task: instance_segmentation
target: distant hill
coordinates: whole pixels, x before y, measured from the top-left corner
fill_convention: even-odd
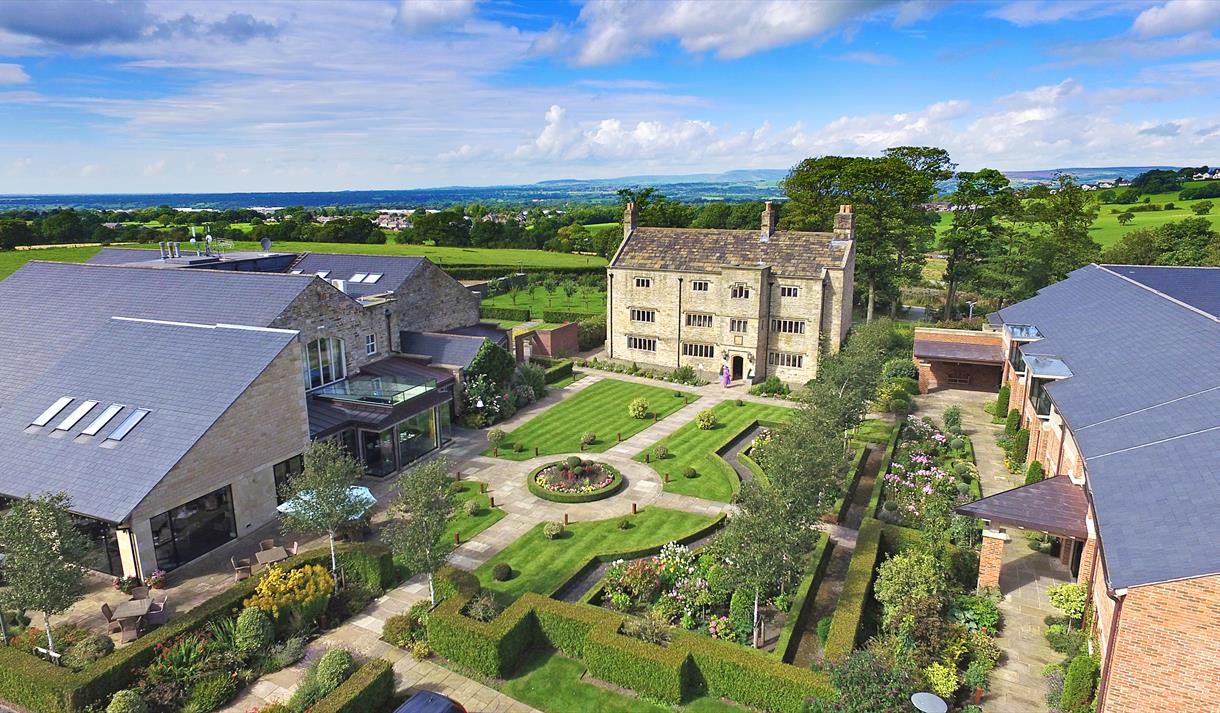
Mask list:
[[[1102,180],[1112,180],[1118,178],[1131,179],[1147,171],[1156,169],[1169,170],[1178,170],[1179,166],[1158,165],[1154,166],[1083,167],[1077,167],[1027,171],[1003,171],[1004,175],[1008,177],[1012,182],[1019,185],[1026,184],[1051,182],[1055,180],[1056,174],[1063,173],[1074,175],[1080,182],[1090,183]]]

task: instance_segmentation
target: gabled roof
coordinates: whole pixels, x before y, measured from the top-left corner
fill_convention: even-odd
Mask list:
[[[1009,524],[1024,528],[1084,540],[1088,535],[1086,521],[1088,503],[1082,488],[1073,484],[1068,476],[1056,476],[1031,484],[1012,489],[957,507],[955,512],[977,518],[988,520],[998,524]]]
[[[637,227],[631,233],[612,262],[611,267],[701,272],[715,272],[728,265],[748,267],[768,265],[776,275],[815,278],[820,277],[825,269],[841,267],[850,242],[835,240],[832,233],[816,232],[776,231],[764,242],[760,230],[741,230]]]
[[[1111,269],[1092,265],[1070,273],[1068,279],[1042,289],[1037,296],[999,311],[1005,323],[1035,325],[1043,338],[1020,345],[1024,356],[1043,355],[1060,359],[1073,376],[1047,383],[1045,389],[1071,430],[1085,459],[1089,489],[1102,539],[1110,585],[1119,588],[1220,572],[1220,521],[1214,514],[1220,510],[1220,320],[1190,305],[1220,291],[1220,270],[1173,268],[1194,274],[1177,282],[1175,298]],[[1174,543],[1173,547],[1150,547],[1151,540]],[[1146,280],[1153,273],[1134,272]]]
[[[369,255],[321,253],[305,253],[292,265],[291,270],[310,275],[325,273],[325,280],[346,280],[345,292],[355,297],[360,297],[397,291],[426,262],[425,258],[413,256]],[[353,276],[382,275],[373,283],[353,281]]]
[[[295,340],[297,332],[217,325],[209,326],[113,318],[91,330],[89,336],[61,354],[47,369],[47,376],[6,397],[0,412],[0,451],[6,464],[0,477],[0,493],[17,498],[62,490],[71,496],[74,512],[112,522],[122,522],[279,354]],[[137,408],[150,411],[119,443],[106,438]],[[95,436],[84,436],[83,432],[111,403],[124,406]],[[70,397],[74,400],[44,426],[31,428],[31,422],[61,397]],[[87,400],[99,402],[66,432],[55,428],[68,413]]]
[[[431,332],[415,332],[403,331],[400,335],[400,349],[404,353],[431,357],[434,363],[467,368],[487,340],[483,337]]]
[[[1198,309],[1213,316],[1220,317],[1220,288],[1216,287],[1220,279],[1220,267],[1182,267],[1107,265],[1104,268]]]

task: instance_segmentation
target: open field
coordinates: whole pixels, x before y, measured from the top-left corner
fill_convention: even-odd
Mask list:
[[[687,401],[673,396],[673,390],[607,378],[550,408],[510,433],[499,448],[499,457],[512,460],[524,460],[534,457],[534,447],[542,455],[579,452],[581,434],[591,431],[599,437],[586,451],[593,453],[604,452],[614,445],[618,433],[625,439],[653,424],[652,415],[644,419],[633,419],[628,412],[628,404],[637,397],[648,399],[651,413],[663,418],[683,407]],[[512,447],[519,443],[525,448],[520,452],[513,452]],[[692,402],[698,396],[688,395]],[[489,448],[483,455],[492,455]]]
[[[589,561],[596,556],[655,548],[684,537],[711,523],[713,518],[686,512],[655,507],[640,509],[637,515],[624,514],[633,524],[629,529],[619,529],[619,518],[572,523],[558,539],[548,540],[543,534],[544,523],[538,524],[474,571],[483,587],[491,590],[506,602],[515,600],[527,591],[549,595],[571,578]],[[507,581],[497,583],[492,576],[493,566],[501,562],[510,564],[514,575]]]
[[[716,452],[735,439],[756,421],[787,421],[792,409],[750,402],[738,407],[734,401],[724,401],[712,409],[718,420],[716,427],[708,430],[700,430],[693,420],[657,444],[665,446],[669,451],[668,457],[660,461],[652,459],[649,465],[658,473],[669,473],[670,481],[663,486],[666,491],[723,502],[731,502],[738,480],[737,474]],[[687,467],[695,468],[696,478],[686,478],[683,474]],[[635,455],[634,460],[644,462],[648,450]]]
[[[540,320],[544,311],[553,310],[576,312],[587,312],[591,314],[606,314],[606,292],[604,288],[597,288],[578,286],[572,297],[568,297],[561,288],[549,294],[541,285],[531,285],[517,295],[515,301],[510,294],[499,294],[483,300],[482,304],[486,306],[512,308],[528,308],[532,317]]]
[[[28,262],[34,260],[77,263],[84,262],[97,253],[100,248],[94,247],[76,247],[70,248],[55,247],[43,249],[0,251],[0,279],[6,277]]]

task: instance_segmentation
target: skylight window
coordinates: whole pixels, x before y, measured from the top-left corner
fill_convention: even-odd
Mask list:
[[[367,276],[367,273],[356,273],[351,277],[350,281],[356,283],[360,283],[364,281]]]
[[[73,397],[61,397],[37,417],[31,424],[34,426],[45,426],[69,404],[73,401]]]
[[[66,431],[71,429],[100,402],[93,400],[88,400],[83,402],[79,405],[54,428],[58,431]]]
[[[120,441],[124,439],[142,420],[146,416],[151,412],[146,409],[136,409],[113,431],[107,436],[107,440]]]
[[[368,284],[372,284],[378,282],[382,278],[383,274],[370,274],[365,277],[364,283]]]
[[[110,420],[122,410],[123,405],[119,404],[112,404],[105,408],[82,432],[82,435],[89,436],[96,436],[106,425]]]
[[[317,271],[316,276],[320,278],[325,279],[329,276],[330,272],[325,270],[323,271]]]
[[[302,272],[301,270],[293,270],[292,269],[291,274],[295,275],[299,275],[303,273]]]

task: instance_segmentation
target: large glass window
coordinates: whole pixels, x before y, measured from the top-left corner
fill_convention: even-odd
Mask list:
[[[307,344],[305,350],[305,379],[307,388],[313,389],[344,379],[346,374],[345,346],[343,340],[336,338],[319,338]]]
[[[236,527],[233,509],[231,487],[226,487],[151,518],[150,523],[158,568],[169,571],[195,559],[236,538]]]
[[[379,433],[371,431],[360,431],[362,445],[361,452],[367,474],[376,477],[384,477],[390,475],[396,470],[395,452],[395,433],[393,428]]]
[[[442,444],[448,443],[453,438],[452,415],[452,402],[447,402],[442,404],[438,408],[438,416],[440,436]]]
[[[123,574],[116,529],[113,524],[82,516],[73,515],[73,520],[77,528],[88,540],[90,546],[85,558],[85,566],[89,569],[118,576]]]
[[[277,497],[277,502],[282,503],[286,486],[291,478],[298,476],[303,473],[303,456],[299,455],[276,464],[273,468],[274,479]]]
[[[398,450],[399,462],[403,467],[414,461],[438,447],[436,424],[435,407],[399,423],[397,427],[398,435]]]

